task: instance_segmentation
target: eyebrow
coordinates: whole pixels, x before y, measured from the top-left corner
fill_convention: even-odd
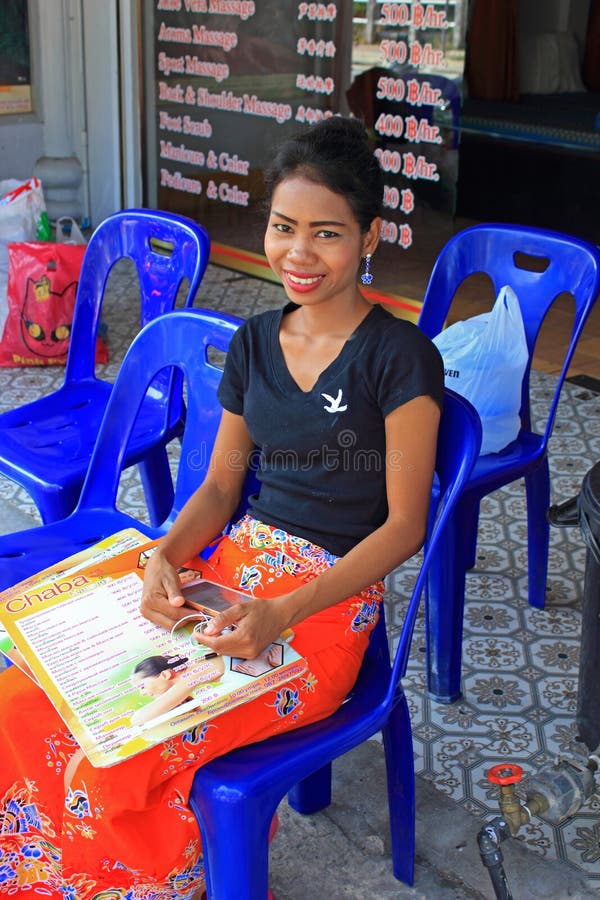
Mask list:
[[[334,220],[324,220],[322,221],[313,221],[309,223],[310,227],[336,226],[339,227],[347,227],[347,223]],[[292,224],[298,224],[297,220],[285,215],[284,214],[273,209],[272,214],[283,219]]]

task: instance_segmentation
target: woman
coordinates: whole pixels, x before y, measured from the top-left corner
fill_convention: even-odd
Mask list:
[[[223,659],[219,656],[185,665],[189,659],[180,657],[169,658],[159,655],[145,658],[135,665],[131,678],[132,682],[143,696],[151,698],[149,702],[132,714],[131,719],[132,725],[143,725],[191,699],[194,691],[199,685],[218,682],[222,678],[224,671]]]
[[[354,683],[383,594],[382,577],[418,550],[424,538],[443,388],[442,363],[436,349],[416,327],[368,304],[357,287],[361,258],[368,268],[380,237],[383,179],[360,123],[334,116],[281,146],[267,177],[269,214],[265,238],[265,256],[285,287],[289,302],[282,310],[261,314],[244,323],[232,341],[219,393],[223,411],[208,474],[146,566],[142,610],[149,619],[169,629],[187,613],[177,572],[218,536],[238,506],[248,462],[259,448],[261,486],[246,515],[216,547],[202,575],[252,594],[252,599],[215,616],[202,641],[220,655],[253,659],[290,627],[294,631],[293,646],[307,661],[307,672],[286,691],[267,694],[109,770],[98,770],[76,757],[74,745],[40,691],[13,671],[3,676],[3,716],[12,718],[1,747],[7,792],[2,808],[23,810],[13,844],[3,836],[1,864],[22,866],[8,886],[24,883],[23,842],[42,855],[44,886],[63,899],[68,884],[77,900],[91,900],[112,889],[111,897],[190,900],[201,895],[204,876],[198,829],[186,802],[196,767],[230,749],[323,718],[337,709]],[[66,785],[47,771],[60,773],[72,758]],[[25,708],[21,729],[11,713]]]

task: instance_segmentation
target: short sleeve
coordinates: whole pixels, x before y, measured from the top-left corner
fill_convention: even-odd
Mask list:
[[[441,409],[443,404],[444,374],[442,357],[433,342],[413,323],[403,320],[397,320],[394,324],[385,331],[378,356],[379,363],[376,389],[379,406],[384,417],[398,407],[419,396],[430,396]]]
[[[247,355],[244,342],[244,334],[246,327],[244,323],[234,334],[227,353],[223,374],[217,392],[218,399],[224,409],[238,415],[242,415],[244,410],[244,395],[247,382]]]

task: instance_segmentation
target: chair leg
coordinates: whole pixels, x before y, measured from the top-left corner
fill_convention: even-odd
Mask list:
[[[166,449],[158,448],[149,452],[139,464],[140,476],[148,509],[151,526],[157,526],[163,523],[171,511],[174,498],[174,487]]]
[[[440,703],[452,703],[461,697],[462,634],[465,590],[465,559],[468,554],[465,548],[463,522],[471,522],[473,514],[472,506],[464,496],[459,502],[442,535],[429,570],[425,595],[426,654],[427,662],[427,690],[431,697]]]
[[[224,785],[214,784],[209,781],[194,788],[190,797],[190,805],[200,826],[206,874],[208,900],[266,900],[268,893],[268,874],[269,828],[278,803],[271,805],[263,796],[256,798],[230,791]],[[227,798],[221,797],[225,791]]]
[[[477,540],[478,533],[479,511],[480,505],[478,501],[472,508],[470,512],[470,522],[466,518],[467,514],[465,509],[465,515],[461,524],[464,530],[464,545],[466,554],[465,561],[465,569],[469,570],[475,567],[476,562]]]
[[[550,484],[548,460],[546,456],[537,468],[526,475],[525,480],[527,504],[528,539],[528,582],[529,604],[541,610],[545,607],[548,566],[549,538],[549,523],[546,515],[550,504]]]
[[[319,770],[295,785],[288,794],[288,801],[291,807],[301,814],[310,815],[330,805],[331,801],[331,779],[332,767],[329,763]]]
[[[387,723],[382,730],[386,762],[393,870],[395,877],[406,884],[412,885],[414,881],[415,835],[415,781],[410,718],[406,699],[404,695],[393,710]]]

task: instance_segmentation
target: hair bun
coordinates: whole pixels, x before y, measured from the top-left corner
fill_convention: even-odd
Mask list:
[[[384,182],[382,171],[370,145],[366,129],[362,121],[355,118],[335,115],[324,119],[283,143],[278,149],[271,165],[265,173],[265,182],[269,203],[274,190],[281,181],[295,174],[300,175],[345,197],[364,233],[368,230],[374,218],[382,215]]]

